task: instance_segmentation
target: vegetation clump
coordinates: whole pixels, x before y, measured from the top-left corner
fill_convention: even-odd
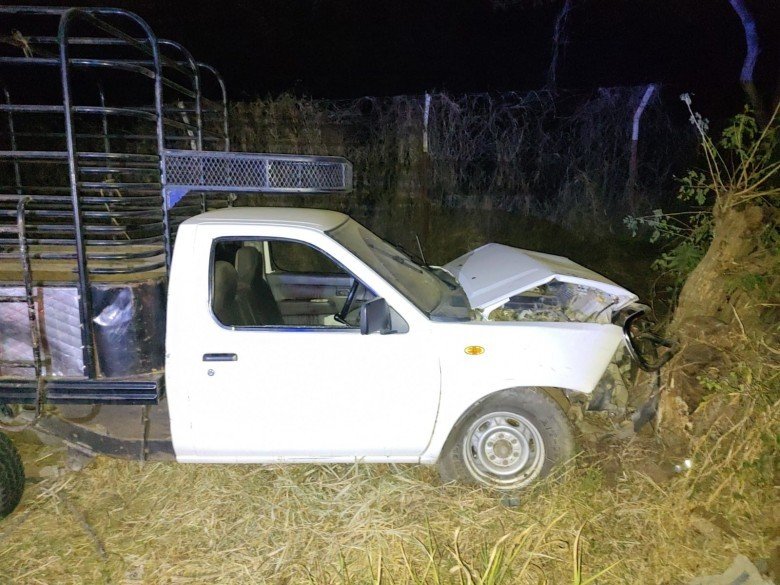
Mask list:
[[[718,144],[709,138],[705,122],[692,112],[691,119],[700,134],[706,169],[689,172],[682,180],[681,199],[695,202],[700,208],[690,213],[688,224],[669,237],[673,247],[660,259],[660,267],[672,271],[681,285],[678,302],[668,331],[677,338],[681,349],[666,370],[662,425],[666,441],[684,446],[690,440],[692,428],[690,417],[717,386],[734,387],[733,378],[739,372],[749,372],[748,377],[766,380],[765,401],[777,396],[776,361],[780,333],[778,303],[780,296],[780,238],[777,227],[780,216],[780,164],[778,157],[777,109],[766,127],[760,128],[747,108],[724,132]],[[659,214],[653,224],[659,231],[671,224],[668,216]]]

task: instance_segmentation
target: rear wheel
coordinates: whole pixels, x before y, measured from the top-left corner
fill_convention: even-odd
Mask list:
[[[547,475],[556,464],[567,461],[574,455],[575,445],[572,431],[566,416],[556,402],[541,389],[526,388],[506,391],[485,399],[464,416],[453,431],[441,456],[439,466],[442,480],[480,484],[500,490],[512,490],[524,487]]]
[[[24,488],[24,471],[21,459],[17,450],[11,440],[7,435],[0,433],[0,518],[4,517],[11,513],[17,506],[21,498]]]

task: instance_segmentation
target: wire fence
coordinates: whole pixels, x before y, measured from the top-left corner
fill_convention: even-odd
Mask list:
[[[670,202],[676,191],[674,175],[689,166],[695,154],[695,138],[686,119],[673,111],[678,101],[657,97],[646,108],[641,122],[636,183],[629,184],[632,121],[645,87],[605,88],[586,94],[554,94],[546,92],[452,95],[437,93],[430,96],[426,117],[426,96],[367,97],[348,101],[315,100],[284,95],[276,98],[234,103],[231,107],[232,142],[238,150],[341,155],[350,159],[354,166],[356,203],[377,206],[423,200],[444,208],[483,208],[513,211],[567,225],[618,226],[625,215],[642,213]]]

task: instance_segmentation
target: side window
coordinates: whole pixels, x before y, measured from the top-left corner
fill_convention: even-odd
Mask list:
[[[345,274],[345,270],[335,263],[329,258],[314,248],[300,242],[275,240],[277,241],[268,241],[273,268],[284,272],[299,273]]]
[[[216,241],[211,257],[211,301],[213,314],[223,325],[247,327],[280,326],[286,327],[347,329],[359,327],[359,315],[362,304],[376,296],[345,269],[321,251],[305,243],[285,240],[252,240],[225,239]],[[264,251],[270,251],[272,271],[265,272]]]

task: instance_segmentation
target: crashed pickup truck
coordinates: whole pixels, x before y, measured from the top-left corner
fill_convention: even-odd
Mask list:
[[[437,269],[424,266],[342,213],[312,209],[235,207],[197,215],[179,226],[166,293],[158,284],[125,282],[101,290],[105,302],[93,318],[98,358],[105,376],[93,381],[50,376],[48,397],[64,420],[75,417],[67,402],[113,402],[104,415],[74,431],[43,417],[38,426],[99,452],[98,426],[117,443],[123,442],[113,428],[123,403],[156,403],[146,416],[161,424],[160,417],[168,417],[167,432],[140,430],[153,456],[169,455],[182,462],[235,463],[328,462],[438,463],[445,480],[457,479],[509,490],[524,486],[572,456],[575,446],[567,417],[549,389],[559,389],[564,396],[592,394],[625,342],[621,320],[635,311],[635,295],[567,259],[490,243]],[[64,286],[57,300],[42,299],[47,328],[70,317]],[[8,401],[14,384],[21,399],[20,380],[0,378],[0,396]],[[52,367],[80,370],[84,364],[52,355]],[[144,373],[144,361],[164,347],[164,363]],[[144,325],[150,313],[160,319],[163,301],[167,306],[164,324]],[[4,321],[4,345],[14,322]]]
[[[153,37],[137,38],[139,18],[121,9],[0,7],[0,16],[21,15],[58,23],[58,37],[34,37],[12,65],[55,68],[62,83],[63,104],[15,103],[8,97],[6,111],[14,115],[8,149],[0,151],[0,171],[15,188],[0,199],[0,430],[28,429],[62,439],[74,452],[130,458],[208,463],[361,462],[438,464],[443,479],[472,482],[508,491],[527,485],[573,455],[576,443],[564,409],[569,399],[601,408],[613,404],[603,384],[626,348],[635,354],[631,324],[643,312],[635,294],[564,258],[489,243],[440,267],[428,267],[342,213],[317,209],[233,206],[243,194],[349,192],[353,168],[344,158],[230,153],[224,92],[212,101],[200,95],[209,74],[223,86],[215,70],[194,61],[178,44]],[[114,67],[135,74],[156,101],[143,107],[127,103],[134,94],[127,85],[116,105],[104,94],[111,85],[98,86],[102,105],[79,105],[89,92],[72,90],[72,72],[92,65],[98,75]],[[12,512],[25,486],[22,464],[12,443],[0,432],[0,517]],[[60,127],[66,150],[31,149],[37,132],[49,136]],[[48,44],[59,45],[59,58],[34,58]],[[84,38],[70,35],[71,22],[94,29]],[[111,130],[135,115],[139,121],[133,132]],[[35,121],[25,133],[13,134],[31,113]],[[172,70],[191,81],[189,86],[168,77]]]

